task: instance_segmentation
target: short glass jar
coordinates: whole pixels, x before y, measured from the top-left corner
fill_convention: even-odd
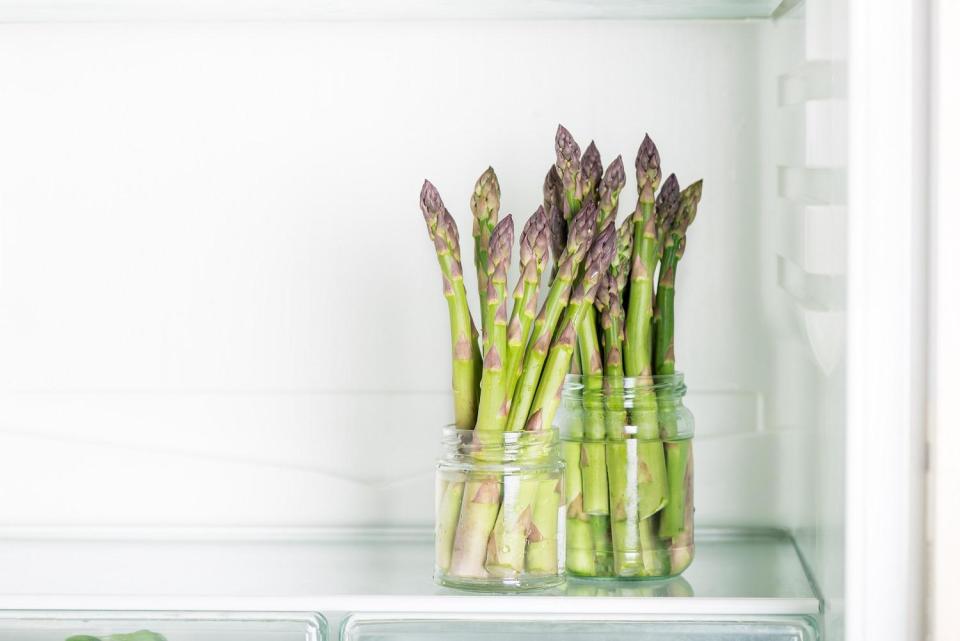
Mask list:
[[[680,575],[691,563],[694,555],[693,518],[693,416],[681,401],[686,391],[682,374],[638,378],[568,375],[563,390],[561,407],[556,420],[560,428],[565,466],[566,514],[566,570],[571,576],[628,579],[658,579]]]
[[[494,432],[479,430],[459,430],[451,427],[443,429],[441,458],[438,463],[436,477],[435,579],[441,584],[457,588],[493,591],[510,591],[557,586],[564,581],[564,499],[563,468],[558,430],[511,432]]]

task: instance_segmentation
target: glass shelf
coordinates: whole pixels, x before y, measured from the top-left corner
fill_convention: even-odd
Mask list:
[[[253,0],[235,4],[222,0],[195,0],[187,3],[168,0],[56,0],[40,3],[26,3],[15,0],[0,0],[0,22],[179,20],[423,20],[446,19],[721,19],[767,18],[775,14],[782,5],[787,8],[797,4],[797,0],[527,0],[520,2],[512,0],[492,0],[484,3],[471,0],[365,0],[358,2],[347,0],[316,0],[309,2],[297,0]]]
[[[491,613],[546,613],[600,615],[663,615],[678,619],[723,615],[749,616],[818,615],[821,604],[790,537],[775,531],[698,531],[696,560],[679,580],[649,583],[586,582],[570,580],[563,588],[515,596],[469,594],[435,586],[432,577],[433,549],[430,531],[360,530],[349,532],[301,530],[34,530],[0,530],[0,610],[166,610],[319,612],[332,621],[331,613],[370,612]]]

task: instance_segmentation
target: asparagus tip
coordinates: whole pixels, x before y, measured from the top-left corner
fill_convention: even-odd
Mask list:
[[[592,193],[600,181],[603,174],[603,169],[601,157],[598,149],[592,140],[583,154],[580,163],[583,177],[585,193]]]
[[[626,181],[625,171],[622,159],[622,155],[618,155],[610,164],[605,171],[603,179],[610,187],[617,190],[622,189]]]
[[[489,249],[490,257],[490,266],[489,271],[493,271],[494,267],[501,263],[509,264],[514,238],[514,225],[512,215],[509,214],[498,222],[491,233]]]
[[[532,259],[542,262],[550,245],[551,238],[547,216],[544,209],[541,205],[532,216],[526,221],[520,237],[520,262],[521,268]]]
[[[587,203],[573,219],[568,230],[567,252],[571,254],[575,254],[582,250],[585,252],[593,239],[596,225],[597,208],[595,204]]]
[[[480,234],[481,222],[487,222],[491,225],[495,223],[500,204],[500,185],[495,172],[492,167],[488,167],[476,181],[470,203],[471,209],[475,219],[474,228],[474,235]]]
[[[675,174],[671,173],[664,183],[657,197],[656,202],[657,217],[667,224],[669,224],[675,215],[680,203],[680,193],[679,184]]]
[[[428,179],[425,179],[421,190],[420,199],[420,207],[427,224],[429,235],[433,240],[441,212],[444,208],[444,205],[437,189]]]
[[[555,145],[558,163],[572,160],[579,161],[580,153],[580,148],[569,131],[560,123],[556,134]]]
[[[595,238],[590,248],[585,261],[583,279],[587,281],[599,282],[599,275],[606,271],[610,265],[615,254],[617,246],[615,226],[611,220]]]
[[[659,153],[656,146],[648,134],[646,133],[638,151],[635,163],[638,183],[642,193],[646,188],[650,189],[649,197],[652,199],[652,192],[657,186],[661,177],[660,162]]]
[[[684,189],[681,195],[685,198],[690,200],[691,202],[696,203],[701,199],[702,193],[703,180],[699,179]]]

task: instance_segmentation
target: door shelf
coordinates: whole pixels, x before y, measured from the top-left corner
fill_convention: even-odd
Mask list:
[[[664,616],[682,620],[718,615],[748,616],[818,615],[821,602],[790,537],[779,531],[698,530],[696,560],[680,579],[643,583],[569,581],[563,588],[517,596],[472,594],[439,587],[432,582],[433,540],[428,530],[369,530],[343,531],[291,529],[133,529],[6,529],[0,532],[0,610],[116,610],[316,612],[328,617],[352,612],[463,613]]]

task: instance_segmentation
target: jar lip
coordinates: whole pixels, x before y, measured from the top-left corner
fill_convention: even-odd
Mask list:
[[[542,438],[545,434],[558,431],[557,426],[550,426],[548,428],[536,431],[529,431],[525,430],[517,431],[513,431],[491,432],[491,434],[499,434],[503,436],[503,441],[507,443],[515,443],[525,439],[530,440],[536,437]],[[447,424],[442,427],[441,434],[448,437],[455,436],[460,437],[471,436],[480,432],[475,429],[467,429],[459,428],[454,424]]]
[[[638,388],[643,389],[662,390],[675,389],[684,385],[684,372],[677,372],[673,374],[667,374],[633,377],[621,376],[613,377],[598,375],[585,375],[569,374],[565,377],[564,388],[568,391],[578,391],[584,389],[586,381],[592,380],[611,381],[616,380],[623,389],[631,389]]]

